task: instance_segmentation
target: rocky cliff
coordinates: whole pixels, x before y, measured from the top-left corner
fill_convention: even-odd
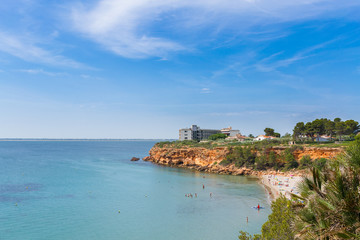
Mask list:
[[[211,149],[197,147],[189,148],[160,148],[155,146],[150,150],[149,155],[142,160],[149,161],[162,165],[182,167],[199,170],[200,171],[211,172],[223,174],[242,175],[253,175],[274,174],[274,171],[255,171],[246,167],[238,168],[233,165],[223,166],[218,164],[223,160],[224,160],[229,152],[229,148],[225,147],[219,147]],[[344,150],[341,148],[329,148],[305,147],[292,152],[296,160],[300,160],[304,155],[309,155],[311,159],[326,158],[333,158],[339,154]],[[273,147],[267,150],[272,151],[279,155],[288,147]]]

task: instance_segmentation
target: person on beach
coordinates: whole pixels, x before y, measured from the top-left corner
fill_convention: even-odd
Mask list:
[[[197,193],[195,193],[195,198],[197,198]]]
[[[212,199],[212,192],[210,192],[210,196]]]
[[[203,190],[205,187],[203,183],[203,185]]]
[[[258,203],[257,209],[259,210],[260,209],[260,205]]]
[[[246,217],[246,220],[248,224],[248,217]]]

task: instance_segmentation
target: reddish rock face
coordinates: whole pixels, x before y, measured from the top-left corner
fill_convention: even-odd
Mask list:
[[[253,175],[272,174],[273,170],[263,171],[256,171],[244,167],[242,168],[238,168],[233,165],[223,166],[219,165],[220,162],[225,159],[229,151],[229,147],[220,147],[212,149],[200,148],[163,148],[153,147],[150,151],[148,157],[143,158],[144,161],[149,161],[163,165],[183,167],[208,172],[213,172],[222,174],[243,175]],[[332,158],[343,152],[343,148],[326,148],[306,147],[301,150],[295,150],[293,154],[296,160],[300,160],[305,155],[309,155],[311,159],[326,158]],[[287,148],[285,147],[274,147],[268,150],[272,151],[279,155]]]
[[[162,164],[177,165],[191,166],[195,165],[202,166],[206,166],[216,163],[214,162],[220,163],[224,159],[229,150],[226,148],[217,148],[213,149],[199,148],[186,148],[182,149],[168,148],[159,148],[153,147],[149,153],[149,160],[158,163]]]
[[[329,159],[335,157],[344,151],[344,149],[342,148],[337,148],[317,147],[304,147],[304,148],[300,150],[300,149],[294,151],[293,154],[296,160],[299,160],[304,156],[308,155],[313,160],[321,158],[325,158]],[[288,147],[272,147],[270,151],[274,151],[277,155],[279,155]]]

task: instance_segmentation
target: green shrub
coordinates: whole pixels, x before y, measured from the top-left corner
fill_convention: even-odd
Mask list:
[[[312,165],[312,161],[309,155],[306,155],[302,157],[300,161],[300,168],[304,169],[305,168],[311,167]]]
[[[156,146],[162,148],[165,146],[169,145],[173,142],[167,141],[164,141],[156,143]]]
[[[323,158],[319,158],[321,159],[316,159],[313,164],[314,166],[315,167],[320,170],[322,170],[326,164],[328,160],[329,159]]]
[[[292,149],[287,149],[283,152],[282,156],[283,160],[285,163],[285,170],[294,169],[292,168],[296,168],[300,165],[299,164],[295,159],[295,158],[292,153]]]
[[[208,140],[215,140],[213,141],[220,139],[224,139],[228,136],[226,134],[220,133],[216,133],[218,134],[214,134],[208,137]]]
[[[255,155],[253,152],[251,147],[245,147],[237,146],[233,148],[230,148],[230,152],[229,153],[226,157],[226,159],[221,162],[221,165],[227,165],[233,163],[237,167],[241,167],[245,166],[247,167],[251,167],[254,165],[255,161]]]
[[[267,167],[267,160],[265,155],[261,155],[263,156],[256,157],[255,160],[255,169],[260,170],[265,170]]]
[[[277,164],[276,158],[276,154],[272,151],[268,154],[268,166],[271,167],[275,167]]]
[[[232,163],[231,160],[227,159],[225,159],[221,161],[220,164],[220,165],[225,166],[226,166]]]
[[[254,234],[253,236],[246,232],[242,231],[240,231],[240,235],[238,237],[239,240],[260,240],[262,239],[260,234]]]

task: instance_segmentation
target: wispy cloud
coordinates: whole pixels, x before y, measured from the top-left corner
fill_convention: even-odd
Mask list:
[[[240,35],[249,35],[249,29],[259,26],[314,18],[323,14],[335,14],[341,8],[360,5],[358,1],[336,2],[329,0],[305,0],[299,1],[277,0],[201,0],[194,1],[190,0],[166,0],[160,1],[138,0],[134,1],[118,0],[101,0],[93,4],[78,4],[71,6],[71,23],[76,31],[100,44],[110,51],[127,58],[142,58],[153,57],[166,58],[169,53],[177,51],[191,50],[190,44],[186,41],[186,33],[208,30],[213,34],[221,34],[223,29],[233,29]],[[265,41],[282,37],[282,35],[272,33],[256,39]]]
[[[275,59],[276,57],[281,56],[282,52],[277,53],[263,59],[257,64],[254,66],[260,71],[267,72],[276,71],[280,68],[285,67],[287,67],[297,62],[305,59],[315,55],[315,52],[327,46],[332,43],[337,41],[337,39],[332,39],[334,40],[327,41],[307,48],[298,52],[294,55],[290,57],[281,59]]]
[[[30,74],[41,74],[49,76],[56,76],[65,75],[65,73],[56,72],[52,72],[46,71],[42,69],[21,69],[16,71],[27,73]]]
[[[76,68],[84,67],[84,65],[74,60],[68,58],[56,52],[48,50],[41,46],[40,48],[41,42],[30,36],[26,35],[20,35],[11,34],[0,31],[0,51],[11,55],[26,61],[47,64],[57,66],[62,66]]]
[[[227,66],[221,69],[217,70],[212,73],[211,79],[215,79],[223,76],[229,74],[237,75],[236,76],[241,79],[247,79],[243,76],[248,72],[253,71],[263,73],[273,73],[282,78],[283,79],[295,79],[299,80],[300,78],[297,76],[286,74],[282,70],[301,61],[309,58],[314,57],[321,53],[322,49],[324,49],[329,45],[337,41],[339,39],[334,39],[329,41],[328,41],[308,47],[299,51],[292,55],[286,55],[285,51],[277,52],[265,57],[259,57],[260,54],[252,52],[243,54],[239,58],[234,60]]]

